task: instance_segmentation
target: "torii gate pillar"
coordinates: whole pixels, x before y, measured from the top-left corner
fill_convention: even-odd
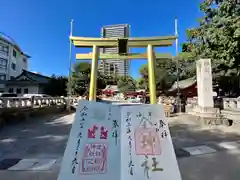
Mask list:
[[[150,100],[151,104],[155,104],[157,103],[156,94],[156,87],[155,72],[155,68],[156,60],[154,52],[153,47],[150,43],[147,48],[148,60],[148,74],[149,84]]]
[[[94,45],[93,46],[92,60],[91,67],[90,83],[89,96],[89,101],[96,101],[96,93],[97,77],[97,72],[98,64],[99,50],[98,46]]]

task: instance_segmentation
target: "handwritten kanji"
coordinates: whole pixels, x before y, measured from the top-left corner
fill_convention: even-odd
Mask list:
[[[86,112],[82,112],[81,115],[82,116],[86,116],[88,114]]]
[[[163,120],[159,120],[159,128],[164,128],[162,127],[166,126],[166,122],[165,124]]]
[[[141,112],[138,112],[136,116],[137,118],[141,118],[143,116]]]
[[[118,134],[117,129],[115,129],[112,134],[112,137],[115,138],[115,143],[117,146],[117,140]]]
[[[164,130],[161,134],[162,139],[163,138],[167,137],[167,135],[168,135],[166,130]]]
[[[131,174],[129,175],[133,175],[133,169],[134,165],[132,160],[131,159],[128,165],[128,166],[130,169],[129,173]]]
[[[88,107],[85,105],[80,111],[80,112],[88,110]]]
[[[148,156],[145,156],[145,160],[144,161],[141,165],[142,168],[143,166],[144,170],[144,176],[146,176],[149,180],[149,169],[150,169],[148,165]]]
[[[158,168],[157,165],[160,163],[158,162],[157,161],[155,157],[153,157],[152,160],[153,161],[152,168],[153,173],[154,172],[159,171],[163,171],[163,169],[162,168]]]
[[[78,138],[82,138],[82,132],[79,132],[78,137],[77,135]]]
[[[80,124],[80,128],[83,128],[83,125],[85,124],[81,123]]]
[[[78,163],[77,158],[75,156],[74,159],[72,161],[72,171],[73,175],[75,172],[75,168]]]
[[[113,128],[115,128],[119,127],[118,122],[117,124],[117,120],[113,120]]]

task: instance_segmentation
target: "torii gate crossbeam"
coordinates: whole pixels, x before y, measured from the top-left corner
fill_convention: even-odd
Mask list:
[[[98,59],[106,59],[104,60],[111,59],[148,59],[148,74],[149,80],[150,102],[152,104],[157,104],[156,93],[155,67],[156,58],[167,58],[172,59],[171,55],[165,55],[154,53],[154,47],[171,46],[177,37],[175,36],[150,37],[146,38],[126,38],[120,39],[116,38],[96,38],[78,37],[70,36],[70,39],[76,47],[88,47],[86,48],[92,47],[93,49],[92,53],[84,54],[77,54],[75,59],[92,59],[92,61],[90,81],[89,100],[96,100],[96,81],[97,77]],[[141,54],[137,53],[109,54],[99,53],[99,48],[117,47],[119,48],[121,40],[127,41],[126,48],[133,47],[147,47],[147,53]]]

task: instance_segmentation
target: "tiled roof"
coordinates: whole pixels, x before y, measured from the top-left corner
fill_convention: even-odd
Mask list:
[[[180,89],[184,89],[191,86],[197,82],[196,80],[196,76],[193,77],[188,79],[186,79],[179,81],[179,87]],[[174,83],[170,89],[169,90],[170,92],[176,90],[177,88],[177,82],[174,82]]]
[[[47,76],[45,76],[35,73],[29,71],[23,70],[23,72],[18,76],[11,81],[18,81],[18,79],[19,79],[23,76],[27,77],[28,78],[33,81],[40,83],[48,83],[51,78]]]
[[[118,86],[116,85],[107,85],[105,89],[103,90],[107,90],[118,91]]]

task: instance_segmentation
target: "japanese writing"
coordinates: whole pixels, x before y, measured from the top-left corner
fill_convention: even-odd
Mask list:
[[[111,111],[111,107],[109,107],[108,116],[108,120],[112,119],[111,118],[112,112]]]
[[[204,62],[204,72],[209,73],[210,73],[210,63],[208,62]]]
[[[156,132],[157,132],[161,129],[165,127],[163,126],[166,126],[165,122],[163,120],[159,120],[158,123],[153,124],[156,126]]]
[[[140,112],[139,111],[136,115],[136,116],[138,120],[139,122],[140,120],[140,125],[138,126],[143,126],[141,127],[146,128],[150,126],[153,126],[153,123],[151,121],[152,112],[148,112],[148,116],[146,116]]]
[[[87,112],[88,108],[89,107],[85,106],[80,110],[80,121],[79,128],[80,130],[77,137],[77,140],[76,145],[77,143],[76,149],[74,155],[74,157],[72,161],[72,174],[74,174],[75,173],[76,165],[78,165],[78,160],[77,158],[80,145],[81,144],[82,134],[81,130],[84,128],[85,117],[87,116]]]
[[[131,137],[132,128],[131,113],[129,112],[127,112],[127,116],[125,121],[126,123],[126,131],[128,139],[128,143],[129,157],[129,161],[128,165],[129,169],[129,174],[133,176],[133,168],[134,166],[132,158],[132,135]]]
[[[117,139],[119,135],[118,132],[119,126],[117,120],[112,120],[112,128],[113,132],[112,130],[112,136],[115,140],[115,145],[117,145]]]
[[[144,176],[148,178],[149,180],[149,169],[150,169],[148,165],[148,156],[145,156],[145,158],[142,164],[141,163],[141,167],[145,168],[144,169]]]
[[[156,132],[159,132],[161,136],[163,139],[167,137],[168,136],[166,124],[162,119],[160,120],[158,120],[158,122],[154,124],[156,127]]]
[[[141,165],[142,168],[143,166],[144,176],[148,178],[146,179],[149,179],[149,173],[150,169],[149,164],[149,159],[148,155],[146,155],[144,160]],[[159,168],[158,165],[159,163],[155,157],[152,157],[152,166],[151,164],[152,168],[152,172],[163,171],[163,168]]]
[[[158,171],[163,171],[163,169],[156,166],[159,164],[159,163],[155,157],[152,157],[152,162],[153,160],[152,166],[152,170],[153,172]]]

